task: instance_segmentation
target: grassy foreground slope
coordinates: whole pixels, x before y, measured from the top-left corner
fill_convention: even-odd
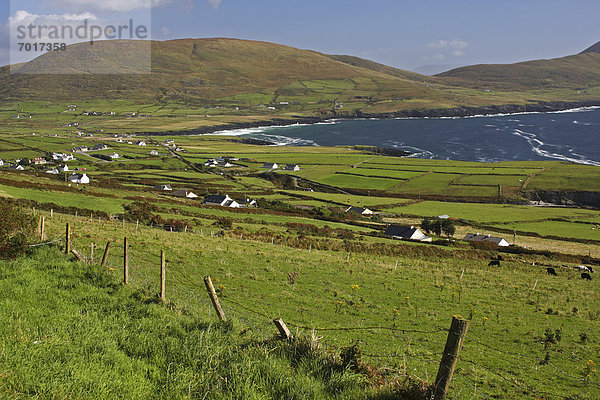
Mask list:
[[[82,399],[119,398],[138,399],[223,398],[227,399],[384,398],[385,394],[368,389],[364,378],[351,372],[338,361],[306,346],[286,344],[274,339],[260,341],[252,338],[250,333],[240,330],[237,323],[221,325],[196,317],[172,304],[164,305],[144,291],[124,287],[112,277],[96,268],[68,261],[54,248],[36,251],[33,255],[10,262],[0,262],[0,344],[0,398],[61,398]]]

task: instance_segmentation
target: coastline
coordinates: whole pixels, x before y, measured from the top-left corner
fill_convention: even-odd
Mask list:
[[[326,122],[334,120],[379,119],[429,118],[459,118],[530,113],[546,113],[566,111],[592,107],[600,107],[600,101],[586,101],[584,102],[541,102],[533,104],[519,105],[514,104],[474,107],[462,107],[446,109],[407,110],[388,113],[358,113],[353,117],[333,114],[321,117],[313,116],[293,116],[289,118],[277,118],[246,122],[233,123],[183,130],[175,130],[155,132],[144,131],[134,133],[138,135],[169,136],[215,134],[245,129],[273,127],[278,126],[307,125]]]

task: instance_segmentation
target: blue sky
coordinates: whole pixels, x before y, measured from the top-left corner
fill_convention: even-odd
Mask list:
[[[404,69],[414,69],[427,64],[460,65],[483,63],[509,63],[533,59],[559,57],[576,53],[600,40],[600,0],[423,0],[419,1],[385,0],[308,0],[296,1],[274,0],[13,0],[13,15],[16,10],[23,10],[36,15],[59,14],[89,14],[110,19],[125,13],[139,15],[141,7],[152,1],[152,38],[160,40],[195,37],[230,37],[268,41],[333,54],[347,54],[359,56]],[[11,1],[0,0],[0,65],[8,64],[8,19],[11,14]]]

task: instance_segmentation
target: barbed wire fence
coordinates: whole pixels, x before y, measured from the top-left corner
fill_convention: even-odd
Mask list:
[[[600,384],[578,376],[559,367],[548,359],[523,352],[507,351],[465,333],[461,347],[463,353],[458,356],[461,366],[451,371],[451,378],[455,383],[455,391],[450,398],[487,399],[497,398],[498,387],[494,387],[494,393],[489,393],[485,380],[475,372],[483,371],[486,375],[496,377],[496,385],[510,397],[529,396],[551,399],[565,399],[570,393],[554,393],[544,389],[548,376],[565,381],[567,385],[586,387],[600,396]],[[152,293],[159,287],[159,274],[151,272],[151,266],[160,265],[160,255],[151,252],[143,245],[129,244],[127,254],[127,262],[125,262],[125,247],[114,244],[108,253],[104,268],[115,273],[124,273],[126,263],[134,286]],[[168,290],[171,300],[191,308],[196,312],[212,316],[215,311],[204,286],[204,282],[199,282],[176,263],[168,259],[168,279],[174,283]],[[273,315],[269,314],[269,306],[256,299],[252,300],[253,307],[228,296],[220,296],[219,300],[224,313],[264,340],[271,339],[275,336]],[[311,326],[290,320],[285,323],[295,329],[297,333],[318,338],[319,344],[333,352],[339,352],[347,347],[332,343],[318,334],[338,331],[353,332],[388,333],[398,339],[398,334],[437,335],[448,334],[449,330],[439,326],[432,329],[404,329],[392,326]],[[399,374],[426,381],[430,376],[411,372],[407,366],[409,362],[432,368],[440,365],[440,370],[451,367],[440,363],[440,357],[444,357],[444,352],[431,352],[393,351],[386,353],[359,352],[359,356],[368,360],[383,361],[389,364],[380,368],[387,374]],[[56,229],[45,231],[42,218],[38,228],[40,242],[27,245],[32,248],[51,245],[64,246],[71,244],[73,233],[66,229],[66,233]],[[125,222],[105,221],[75,216],[75,221],[97,225],[99,230],[112,229],[113,234],[130,232],[132,228],[126,226]],[[80,261],[99,264],[100,251],[95,258],[92,244],[89,257],[74,253]],[[527,383],[516,373],[527,368],[544,374],[529,374]],[[196,232],[208,239],[216,235],[207,228],[202,228]],[[296,310],[287,310],[280,305],[281,313],[294,316]],[[90,238],[75,237],[79,243],[89,242]],[[68,217],[58,216],[59,221],[71,221]],[[181,260],[181,254],[174,254],[172,260]],[[139,224],[135,224],[135,230],[139,230]],[[444,345],[440,342],[439,349]]]

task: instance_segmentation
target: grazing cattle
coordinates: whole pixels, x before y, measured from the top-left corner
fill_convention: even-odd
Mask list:
[[[547,270],[547,274],[555,276],[557,276],[557,274],[554,268],[550,267],[548,267]]]
[[[497,260],[502,261],[504,261],[504,259],[502,255],[498,255],[497,258]]]
[[[584,279],[591,281],[592,278],[591,277],[589,273],[585,273],[585,272],[581,274],[581,278]]]
[[[500,261],[498,260],[493,260],[488,263],[488,266],[496,266],[500,267]]]
[[[592,267],[587,267],[589,272],[592,273],[594,272]]]
[[[589,268],[587,266],[581,265],[577,265],[579,266],[575,266],[574,269],[581,271],[588,272],[590,272]]]

